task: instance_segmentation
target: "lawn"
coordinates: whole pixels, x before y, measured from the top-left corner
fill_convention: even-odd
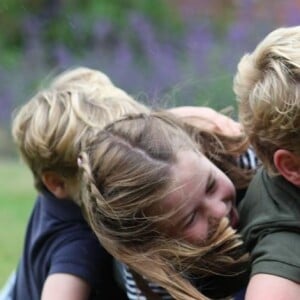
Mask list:
[[[29,217],[36,193],[33,186],[32,174],[27,169],[25,165],[18,161],[0,159],[0,180],[1,184],[0,193],[0,265],[0,288],[4,283],[10,272],[15,268],[22,250],[24,235],[27,222]]]

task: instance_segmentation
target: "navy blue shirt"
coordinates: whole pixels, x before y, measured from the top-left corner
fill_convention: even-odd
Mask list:
[[[45,280],[50,275],[56,273],[65,273],[74,275],[83,279],[91,285],[93,292],[91,299],[122,299],[123,295],[114,282],[113,275],[112,258],[101,246],[81,214],[81,210],[76,204],[69,200],[60,200],[56,198],[48,192],[44,192],[43,195],[39,195],[35,204],[27,229],[23,254],[17,270],[16,279],[13,296],[13,300],[37,300],[41,298],[41,294]]]

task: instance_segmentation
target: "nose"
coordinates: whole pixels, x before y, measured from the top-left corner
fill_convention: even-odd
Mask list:
[[[224,217],[228,216],[229,213],[231,209],[230,201],[225,201],[219,200],[214,202],[210,202],[212,203],[207,207],[207,215],[212,218],[219,220],[223,218]]]
[[[207,206],[207,215],[212,218],[219,220],[223,218],[228,216],[232,208],[232,196],[224,192],[226,191],[220,191],[219,193],[214,195],[213,199],[208,199]]]

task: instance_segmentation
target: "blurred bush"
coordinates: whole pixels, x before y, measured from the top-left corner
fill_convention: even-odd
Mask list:
[[[269,7],[256,0],[213,0],[209,1],[187,0],[71,0],[0,0],[0,25],[3,29],[0,36],[0,128],[8,133],[11,113],[15,107],[28,100],[33,93],[40,87],[44,78],[50,77],[67,68],[82,65],[100,69],[109,75],[115,83],[133,95],[139,100],[153,106],[196,105],[209,105],[219,109],[234,104],[234,98],[231,88],[236,66],[242,54],[253,49],[256,44],[270,31],[279,26],[299,24],[299,5],[297,0],[275,1]],[[0,154],[5,143],[0,135]]]

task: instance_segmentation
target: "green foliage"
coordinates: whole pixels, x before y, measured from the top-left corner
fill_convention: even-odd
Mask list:
[[[16,268],[22,249],[25,230],[35,195],[36,194],[33,187],[33,183],[31,175],[25,166],[16,161],[0,161],[0,179],[1,183],[0,196],[0,239],[1,243],[0,252],[0,259],[1,263],[0,274],[0,287],[3,285],[12,270]]]
[[[6,130],[0,127],[0,158],[3,157],[16,157],[17,155],[11,136],[9,135],[9,131]],[[1,170],[1,166],[0,168]]]
[[[0,63],[8,66],[12,66],[16,64],[20,55],[23,43],[22,34],[21,27],[22,29],[22,16],[24,13],[24,4],[20,6],[20,1],[14,0],[10,1],[8,0],[0,1],[0,28],[3,29],[0,36],[0,48],[1,54],[0,59]]]
[[[153,0],[149,1],[145,0],[141,1],[142,0],[131,0],[134,4],[135,9],[140,11],[147,15],[151,20],[157,24],[158,29],[164,28],[168,30],[172,29],[177,32],[181,29],[183,25],[177,9],[173,6],[169,5],[165,2],[160,0]]]
[[[22,16],[24,13],[24,5],[19,5],[18,1],[11,1],[5,0],[0,2],[0,27],[6,30],[2,30],[0,37],[0,42],[1,48],[5,50],[17,47],[21,48],[22,44],[21,25]]]
[[[57,43],[61,43],[78,53],[82,51],[88,46],[93,30],[93,25],[100,20],[109,20],[114,26],[116,31],[126,28],[127,24],[128,15],[136,11],[146,16],[155,24],[158,31],[162,28],[168,29],[173,28],[177,31],[181,28],[181,24],[179,15],[175,8],[171,8],[164,0],[125,0],[121,1],[117,0],[63,1],[51,1],[24,0],[2,0],[0,3],[0,27],[6,29],[2,31],[0,38],[0,51],[5,54],[0,58],[0,62],[10,66],[13,62],[18,63],[17,57],[26,43],[26,34],[23,30],[34,30],[40,37],[43,41],[43,43],[51,45]],[[40,21],[36,24],[26,25],[32,28],[24,29],[24,22],[34,18]],[[84,16],[84,22],[76,24],[78,20],[77,16]],[[76,30],[73,27],[81,27]]]
[[[180,22],[178,11],[173,7],[173,8],[164,1],[162,0],[122,0],[124,1],[116,0],[109,0],[105,1],[93,0],[88,1],[74,1],[72,5],[69,4],[69,9],[75,9],[78,13],[82,13],[86,15],[91,19],[96,20],[94,19],[105,18],[111,20],[120,25],[126,25],[127,15],[134,11],[138,11],[142,14],[146,15],[160,27],[171,26],[177,26]]]

